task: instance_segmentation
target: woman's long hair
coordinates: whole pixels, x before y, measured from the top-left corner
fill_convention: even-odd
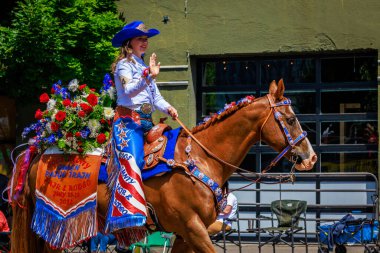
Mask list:
[[[114,73],[116,68],[117,63],[121,60],[126,59],[130,62],[134,62],[134,60],[132,57],[132,48],[130,44],[130,40],[126,40],[122,45],[120,48],[120,52],[118,56],[115,59],[111,66],[111,70],[113,74]]]

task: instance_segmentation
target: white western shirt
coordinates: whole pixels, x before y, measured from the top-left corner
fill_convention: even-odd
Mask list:
[[[147,67],[142,59],[134,55],[131,55],[135,62],[130,62],[126,59],[121,60],[117,64],[114,76],[117,93],[117,104],[128,108],[136,110],[140,108],[143,103],[148,103],[152,105],[153,112],[156,109],[168,114],[167,110],[171,105],[162,97],[154,80],[152,80],[148,86],[146,79],[142,77],[142,73]],[[123,77],[127,82],[127,83],[123,85]]]

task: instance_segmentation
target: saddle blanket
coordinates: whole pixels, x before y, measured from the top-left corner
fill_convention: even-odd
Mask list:
[[[178,136],[182,128],[178,128],[165,132],[164,134],[168,139],[168,140],[165,151],[163,157],[167,159],[167,160],[171,159],[175,159],[174,158],[175,147],[177,142]],[[147,180],[152,177],[161,173],[163,173],[168,172],[172,170],[172,167],[171,167],[165,163],[159,163],[159,164],[151,169],[146,169],[142,170],[142,177],[143,181]]]
[[[56,148],[49,148],[41,157],[38,167],[36,189],[36,207],[32,221],[32,229],[49,244],[53,248],[63,249],[71,247],[77,243],[97,234],[97,215],[96,208],[98,175],[102,157],[100,149],[84,156],[77,154],[64,154]]]

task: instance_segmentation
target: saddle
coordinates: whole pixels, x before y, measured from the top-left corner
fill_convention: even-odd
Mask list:
[[[171,127],[166,124],[162,123],[159,123],[153,127],[147,134],[145,137],[144,150],[144,154],[145,165],[143,169],[150,169],[154,167],[160,162],[159,157],[163,157],[168,140],[166,136],[162,134],[166,131],[171,130]]]

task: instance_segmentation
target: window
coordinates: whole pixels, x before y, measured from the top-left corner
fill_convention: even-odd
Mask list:
[[[267,93],[269,82],[283,78],[286,86],[285,96],[292,100],[292,105],[304,130],[308,131],[308,138],[320,158],[313,171],[318,172],[343,172],[364,171],[377,174],[378,131],[377,126],[378,99],[377,86],[377,50],[331,53],[318,55],[305,53],[303,56],[291,55],[238,57],[219,57],[197,58],[197,117],[199,121],[204,117],[221,109],[226,103],[230,103],[248,95],[258,97]],[[266,145],[257,143],[241,165],[245,169],[258,172],[267,165],[277,154],[269,150]],[[275,172],[288,172],[291,165],[288,161],[280,161],[278,165],[270,171]]]

